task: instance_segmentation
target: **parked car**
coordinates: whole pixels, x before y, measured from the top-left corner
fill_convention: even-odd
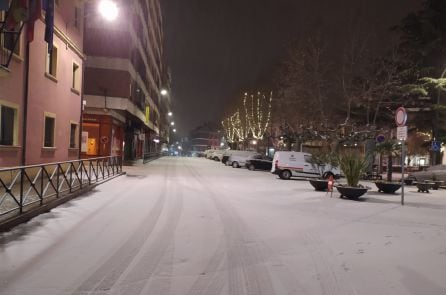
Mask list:
[[[327,178],[330,176],[337,178],[339,178],[341,174],[340,169],[336,167],[332,167],[330,164],[326,164],[319,167],[315,167],[311,163],[311,154],[302,152],[286,151],[279,151],[274,154],[273,165],[271,171],[273,174],[277,174],[282,179],[289,179],[293,177],[317,178],[322,176],[323,178]]]
[[[239,168],[245,166],[247,160],[254,158],[256,156],[260,156],[260,154],[256,152],[252,151],[234,151],[229,157],[227,161],[226,160],[226,165],[231,166],[234,168]]]
[[[214,150],[212,149],[208,149],[204,151],[204,154],[205,158],[209,159],[211,155]]]
[[[417,181],[431,180],[435,179],[439,181],[443,181],[446,182],[446,165],[433,165],[435,166],[428,167],[426,170],[409,173],[409,178],[411,178]]]
[[[247,160],[245,165],[248,169],[252,171],[257,170],[261,170],[270,171],[272,168],[272,159],[271,157],[261,156],[256,156],[252,159]]]
[[[210,154],[209,158],[216,161],[221,161],[224,153],[224,150],[215,150]]]

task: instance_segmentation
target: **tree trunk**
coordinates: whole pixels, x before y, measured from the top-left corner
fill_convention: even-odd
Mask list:
[[[387,181],[391,182],[392,181],[392,177],[393,161],[393,157],[392,155],[388,155],[387,170]]]

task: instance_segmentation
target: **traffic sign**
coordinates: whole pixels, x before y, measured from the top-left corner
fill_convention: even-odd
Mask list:
[[[437,152],[441,150],[441,142],[439,141],[432,141],[432,143],[431,147],[432,151]]]
[[[405,141],[407,138],[407,126],[399,126],[401,127],[397,127],[397,139],[400,140]]]
[[[375,142],[381,143],[385,141],[385,136],[381,134],[377,136],[375,140],[377,141]]]
[[[395,115],[395,121],[398,127],[399,126],[405,126],[407,119],[407,113],[404,107],[400,107],[396,110]]]

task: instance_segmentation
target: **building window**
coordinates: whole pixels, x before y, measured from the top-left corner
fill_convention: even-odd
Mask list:
[[[76,123],[70,123],[70,140],[69,147],[72,148],[77,148],[78,146],[78,124]]]
[[[10,146],[17,145],[18,122],[17,117],[18,112],[16,108],[0,104],[0,145],[5,145]]]
[[[80,69],[79,65],[73,62],[72,69],[72,89],[74,89],[78,91],[80,90]]]
[[[50,115],[45,114],[44,129],[44,147],[55,147],[55,117]]]
[[[58,76],[57,75],[57,59],[58,61],[57,55],[58,51],[56,46],[53,46],[53,49],[51,53],[48,53],[47,51],[46,66],[46,73],[54,77]]]
[[[10,51],[13,51],[14,54],[18,56],[20,55],[20,34],[17,33],[22,25],[20,22],[18,25],[9,32],[3,32],[0,37],[1,37],[1,47],[2,47]],[[0,11],[0,23],[4,21],[5,13],[4,11]]]
[[[81,8],[76,6],[75,5],[74,12],[74,27],[78,29],[81,29],[81,22],[82,18],[81,13]]]

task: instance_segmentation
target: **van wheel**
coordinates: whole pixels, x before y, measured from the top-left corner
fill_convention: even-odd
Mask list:
[[[232,167],[235,168],[239,168],[238,162],[234,161],[233,163],[232,161]]]
[[[252,164],[251,163],[248,167],[249,170],[254,171],[255,170],[255,166]]]
[[[333,176],[335,175],[331,172],[325,172],[322,177],[324,178],[322,179],[327,179],[331,176],[335,177]]]
[[[288,170],[285,170],[281,171],[279,176],[281,179],[288,180],[291,178],[291,172]]]

